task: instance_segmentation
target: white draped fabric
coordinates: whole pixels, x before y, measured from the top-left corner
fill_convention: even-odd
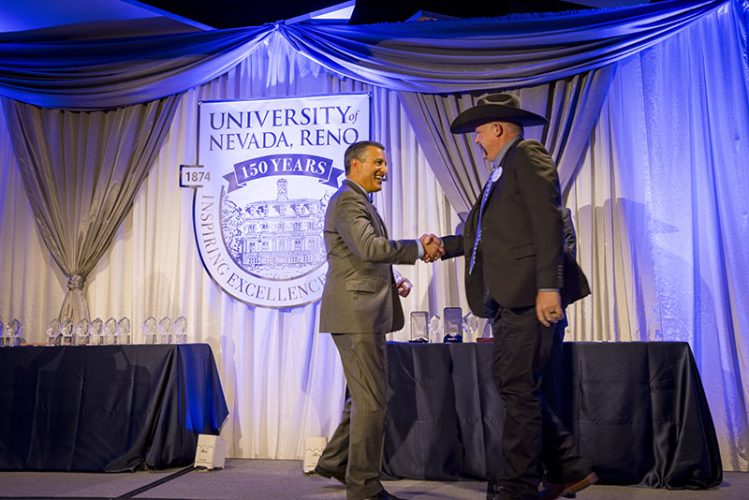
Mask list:
[[[732,112],[733,106],[747,109],[747,81],[733,78],[725,66],[727,59],[719,53],[694,51],[696,46],[707,47],[720,26],[697,26],[621,64],[610,89],[586,158],[567,200],[577,225],[578,257],[591,282],[592,296],[574,305],[567,340],[622,341],[687,341],[692,347],[714,420],[725,470],[749,470],[749,425],[747,371],[749,359],[748,283],[749,237],[749,178],[746,174],[749,151],[749,124],[744,114]]]
[[[87,294],[91,316],[129,316],[137,327],[147,316],[187,316],[191,341],[211,344],[231,413],[221,433],[229,444],[229,456],[247,458],[301,458],[305,436],[330,435],[338,423],[345,387],[338,354],[328,334],[318,334],[317,304],[286,310],[255,308],[237,301],[223,292],[203,269],[193,236],[192,191],[178,188],[179,164],[196,163],[197,101],[295,95],[372,91],[373,138],[387,145],[391,169],[388,182],[374,200],[393,238],[409,238],[428,232],[443,234],[453,231],[458,219],[450,208],[415,139],[395,92],[334,78],[292,50],[282,38],[275,38],[230,72],[208,84],[184,94],[157,161],[135,199],[133,209],[120,228],[109,251],[89,276]],[[56,270],[36,231],[18,231],[18,227],[36,226],[9,148],[6,133],[0,134],[0,152],[10,168],[3,168],[1,248],[5,256],[0,262],[0,285],[14,293],[2,293],[2,311],[13,311],[22,318],[29,342],[44,342],[44,324],[57,315],[64,294],[65,280]],[[420,264],[398,268],[416,287],[403,303],[407,318],[411,310],[441,311],[441,307],[460,304],[462,260],[446,264]],[[394,339],[407,340],[408,329],[394,334]],[[134,341],[143,341],[139,328]]]
[[[736,69],[746,51],[743,40],[726,40],[732,21],[724,8],[671,38],[619,63],[586,157],[566,199],[578,228],[578,255],[594,293],[570,309],[569,340],[686,340],[693,348],[715,421],[724,469],[749,471],[749,392],[744,381],[749,375],[747,263],[749,259],[749,177],[745,174],[749,148],[749,94],[745,69]],[[288,310],[255,309],[226,296],[202,269],[192,232],[192,192],[178,188],[178,165],[195,162],[197,102],[202,99],[234,99],[360,91],[372,91],[373,138],[386,144],[392,167],[389,183],[375,201],[394,238],[413,237],[425,232],[450,233],[458,222],[421,150],[394,91],[331,77],[274,33],[232,71],[184,95],[154,167],[136,195],[133,208],[117,232],[114,243],[89,276],[87,294],[92,317],[129,316],[137,326],[146,316],[187,316],[190,340],[212,345],[231,412],[222,434],[230,445],[229,456],[247,458],[301,458],[304,436],[330,434],[338,421],[343,395],[343,375],[330,336],[317,333],[317,304]],[[45,322],[57,315],[67,285],[42,243],[18,173],[4,119],[0,116],[0,314],[22,318],[28,341],[42,342]],[[462,290],[462,261],[399,268],[416,286],[404,303],[407,317],[412,310],[440,311],[444,306],[466,305]],[[394,335],[400,341],[409,334],[407,329]]]

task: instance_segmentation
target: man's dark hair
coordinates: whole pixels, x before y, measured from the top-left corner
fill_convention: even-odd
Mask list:
[[[350,166],[353,159],[361,159],[361,155],[368,147],[373,146],[385,151],[385,147],[381,143],[367,140],[353,143],[349,145],[345,152],[344,157],[345,173],[348,174],[350,170]]]

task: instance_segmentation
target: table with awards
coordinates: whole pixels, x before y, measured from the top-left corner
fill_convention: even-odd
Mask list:
[[[24,346],[0,349],[0,470],[118,472],[146,468],[157,469],[188,465],[194,461],[198,434],[217,434],[228,412],[212,352],[208,344],[183,344],[179,345],[94,345]]]
[[[602,484],[637,484],[645,486],[675,488],[705,488],[719,485],[722,479],[722,469],[716,434],[698,371],[689,344],[682,342],[565,342],[564,347],[563,410],[560,416],[567,424],[583,455],[589,459]],[[491,377],[492,343],[388,343],[389,398],[383,468],[385,477],[436,480],[487,480],[497,473],[502,454],[500,446],[503,418],[503,405]]]

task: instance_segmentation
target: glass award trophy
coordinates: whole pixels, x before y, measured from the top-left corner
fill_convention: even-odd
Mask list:
[[[89,324],[89,343],[92,345],[103,345],[104,341],[102,335],[103,327],[103,323],[100,318],[96,318]]]
[[[179,316],[174,322],[174,344],[183,344],[187,343],[187,319],[183,316]]]
[[[474,315],[469,311],[463,318],[463,342],[474,342],[478,334],[480,323],[479,318]]]
[[[60,345],[60,321],[54,319],[47,324],[47,328],[45,330],[47,334],[47,345]]]
[[[0,319],[0,347],[4,347],[7,345],[6,340],[11,338],[5,334],[5,330],[4,325],[1,318]]]
[[[54,346],[59,345],[60,323],[57,319],[52,319],[48,324],[46,328],[47,346]]]
[[[12,335],[12,346],[18,346],[22,345],[25,341],[22,330],[22,326],[20,322],[16,319],[11,321],[9,330]]]
[[[410,313],[410,343],[428,343],[428,312],[424,311],[414,311]]]
[[[129,345],[131,342],[131,335],[130,333],[131,329],[130,320],[126,317],[122,317],[117,323],[116,334],[117,340],[119,345]]]
[[[112,317],[108,318],[103,326],[102,339],[104,345],[115,345],[117,340],[116,337],[116,320]]]
[[[73,330],[73,341],[74,345],[87,345],[89,342],[89,321],[84,318],[79,321],[75,326]]]
[[[17,319],[13,319],[11,322],[6,325],[4,334],[6,339],[5,345],[9,347],[21,344],[23,340],[21,323]]]
[[[159,344],[171,344],[172,340],[172,334],[173,322],[169,316],[166,316],[159,321],[158,329],[159,331]]]
[[[459,307],[446,307],[443,309],[444,321],[444,334],[443,343],[461,343],[463,340],[463,324],[462,309]]]
[[[62,322],[60,328],[60,345],[67,346],[73,345],[73,321],[69,319]]]
[[[485,322],[482,335],[476,339],[477,342],[482,343],[490,343],[494,341],[493,336],[493,331],[492,329],[493,321],[490,319]]]
[[[441,317],[438,315],[434,315],[429,319],[428,330],[428,337],[429,341],[434,343],[438,343],[442,341],[442,328]]]
[[[144,336],[144,340],[145,344],[150,345],[157,343],[157,323],[154,317],[151,316],[145,319],[142,326],[142,331]]]

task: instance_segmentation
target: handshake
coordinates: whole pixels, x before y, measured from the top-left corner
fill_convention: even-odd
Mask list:
[[[424,254],[422,257],[423,262],[428,263],[438,260],[445,254],[445,250],[441,238],[433,234],[424,234],[419,239],[424,248]]]

